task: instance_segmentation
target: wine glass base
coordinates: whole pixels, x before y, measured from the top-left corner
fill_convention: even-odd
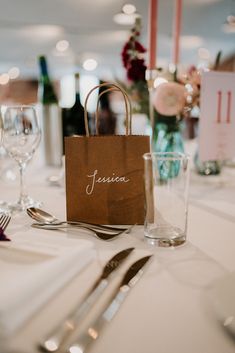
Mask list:
[[[0,213],[5,213],[9,212],[9,210],[8,203],[4,201],[1,201],[0,199]]]
[[[27,196],[24,197],[20,199],[16,202],[12,203],[8,203],[8,210],[12,213],[17,213],[22,212],[27,210],[27,208],[32,207],[40,207],[42,206],[42,202],[33,200],[31,197]]]

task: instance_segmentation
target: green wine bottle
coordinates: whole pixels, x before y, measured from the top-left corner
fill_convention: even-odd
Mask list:
[[[40,103],[42,136],[43,157],[46,165],[57,166],[61,166],[62,161],[63,149],[62,117],[61,110],[59,106],[57,97],[55,93],[53,85],[48,72],[47,63],[45,56],[40,56],[38,60],[40,71],[39,83],[38,90],[38,98]]]
[[[50,79],[48,72],[47,64],[45,56],[40,56],[39,59],[40,72],[39,85],[39,97],[40,101],[44,104],[54,104],[52,103],[58,104],[58,100],[54,90],[54,88]]]

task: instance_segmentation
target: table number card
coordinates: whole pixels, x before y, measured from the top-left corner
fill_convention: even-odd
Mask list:
[[[201,109],[200,117],[199,140],[199,157],[201,161],[212,160],[223,160],[230,159],[235,157],[235,73],[219,72],[212,71],[203,73],[202,78],[201,90],[200,111]]]

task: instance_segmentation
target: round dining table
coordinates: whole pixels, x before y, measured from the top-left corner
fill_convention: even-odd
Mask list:
[[[115,274],[104,292],[93,306],[82,322],[85,327],[105,309],[128,267],[136,260],[144,256],[152,255],[151,259],[145,267],[140,280],[135,284],[111,321],[107,322],[92,344],[86,350],[92,353],[235,353],[235,332],[223,315],[225,302],[218,303],[217,290],[221,279],[227,278],[234,283],[235,259],[235,168],[224,165],[220,174],[215,176],[200,176],[194,170],[192,165],[190,183],[187,240],[185,244],[174,248],[157,247],[148,243],[144,236],[143,226],[139,225],[134,226],[130,233],[123,234],[111,241],[103,241],[94,237],[91,232],[78,228],[51,230],[39,229],[32,227],[33,220],[24,212],[12,216],[10,223],[5,232],[12,242],[17,241],[17,237],[27,236],[28,241],[37,244],[38,237],[50,237],[51,243],[56,245],[59,240],[64,239],[72,240],[76,247],[76,242],[84,241],[92,248],[93,254],[90,260],[76,273],[71,274],[70,278],[40,305],[15,329],[0,340],[0,353],[36,353],[40,344],[54,328],[62,324],[73,310],[82,303],[87,293],[98,277],[108,259],[123,249],[133,247],[132,253]],[[27,168],[27,185],[30,196],[41,202],[41,208],[53,214],[60,219],[66,220],[66,192],[63,179],[53,183],[50,177],[61,173],[60,169],[38,165],[36,155]],[[4,177],[0,182],[0,199],[8,202],[16,199],[19,188],[17,179]],[[1,255],[3,250],[0,254],[0,261],[6,274],[12,263]],[[39,289],[40,293],[54,285],[52,280],[44,285],[42,280]],[[8,294],[13,303],[19,293],[10,290]],[[75,266],[80,262],[79,258],[74,258],[70,266]],[[26,272],[30,265],[29,261],[24,264]],[[71,343],[76,342],[77,337],[75,333]],[[70,353],[82,353],[74,348]],[[234,309],[229,321],[232,322],[235,311]],[[18,169],[11,165],[13,174]],[[233,303],[226,303],[235,307],[235,295]],[[12,281],[15,275],[11,271]],[[228,301],[232,299],[228,292]],[[63,276],[63,268],[59,276]],[[30,291],[30,281],[28,287]]]

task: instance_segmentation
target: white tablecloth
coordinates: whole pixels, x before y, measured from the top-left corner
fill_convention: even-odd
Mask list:
[[[97,259],[64,288],[59,292],[55,298],[46,305],[11,338],[10,347],[25,353],[34,353],[36,344],[53,327],[81,300],[96,278],[106,260],[119,250],[129,246],[135,246],[135,252],[126,263],[125,267],[143,254],[154,253],[154,259],[147,269],[144,275],[133,289],[110,325],[107,326],[98,340],[90,349],[91,353],[193,353],[233,353],[235,349],[234,338],[230,337],[219,321],[207,294],[208,289],[213,281],[235,270],[235,169],[224,169],[220,176],[212,177],[201,177],[193,173],[191,179],[188,233],[187,245],[174,249],[158,248],[152,247],[144,241],[143,228],[139,226],[134,228],[131,234],[125,235],[112,242],[103,242],[80,230],[61,231],[57,232],[66,236],[81,239],[90,239],[94,244],[98,255]],[[65,192],[62,188],[49,186],[45,178],[53,172],[49,169],[40,170],[32,165],[28,171],[29,176],[28,181],[30,194],[43,202],[43,208],[52,212],[60,218],[65,218]],[[26,232],[35,236],[42,234],[41,230],[31,228],[31,220],[25,213],[12,220],[8,228],[7,235],[16,237],[18,233]],[[11,200],[15,198],[17,193],[17,187],[13,184],[0,182],[1,199]],[[56,239],[56,232],[44,231],[52,236]]]

